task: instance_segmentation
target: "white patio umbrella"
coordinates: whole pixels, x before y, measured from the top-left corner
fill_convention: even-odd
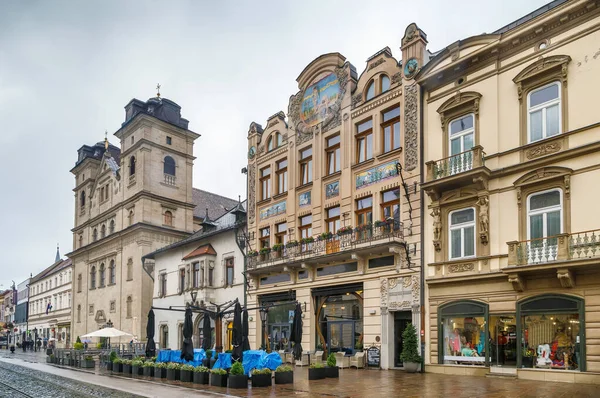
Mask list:
[[[132,335],[123,331],[119,330],[115,328],[110,327],[108,328],[104,328],[87,334],[80,337],[86,338],[87,337],[100,337],[109,338],[109,348],[110,346],[110,339],[114,337],[121,337],[126,336],[133,337]]]

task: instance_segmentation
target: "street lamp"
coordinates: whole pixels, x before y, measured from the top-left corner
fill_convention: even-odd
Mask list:
[[[36,326],[33,330],[34,336],[34,352],[37,351],[37,328]]]
[[[266,324],[268,313],[268,307],[264,307],[260,309],[260,316],[262,325],[263,333],[263,347],[267,352],[269,347],[268,342],[268,336],[266,328]]]
[[[196,302],[196,300],[198,292],[195,290],[193,291],[191,291],[192,305],[193,306],[195,306]]]

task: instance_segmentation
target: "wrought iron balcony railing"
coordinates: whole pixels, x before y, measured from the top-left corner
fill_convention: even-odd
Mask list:
[[[438,160],[427,162],[427,181],[432,181],[466,172],[476,168],[484,166],[485,162],[483,148],[480,146],[475,146],[467,151]]]
[[[311,241],[298,242],[296,245],[289,243],[281,250],[248,257],[248,269],[255,269],[285,262],[286,263],[303,260],[308,258],[332,255],[347,251],[351,252],[363,246],[371,246],[383,243],[387,241],[391,242],[394,241],[403,240],[403,223],[394,221],[393,223],[382,223],[354,228],[343,233],[339,233],[327,238],[315,238]]]
[[[560,234],[555,236],[524,241],[519,241],[508,242],[509,252],[508,265],[530,265],[547,263],[557,261],[584,259],[600,257],[600,229],[566,234]]]

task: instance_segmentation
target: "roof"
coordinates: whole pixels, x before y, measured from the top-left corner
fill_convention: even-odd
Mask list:
[[[187,255],[181,259],[185,260],[203,255],[217,255],[216,251],[214,249],[211,244],[206,244],[199,247],[191,252]]]
[[[208,209],[208,215],[211,220],[216,220],[232,209],[238,204],[238,200],[233,199],[199,189],[193,188],[192,195],[192,201],[196,206],[194,209],[194,217],[196,218],[205,219],[206,209]]]
[[[502,34],[511,30],[533,19],[562,4],[567,2],[569,0],[554,0],[549,3],[526,15],[491,33],[494,34]]]
[[[39,273],[31,279],[30,283],[36,282],[42,279],[59,271],[72,265],[71,259],[67,259],[65,260],[61,260],[56,262]]]

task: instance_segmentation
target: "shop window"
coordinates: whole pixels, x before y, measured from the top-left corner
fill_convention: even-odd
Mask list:
[[[339,134],[332,137],[326,139],[326,150],[327,166],[326,164],[327,170],[326,174],[329,175],[333,174],[341,170],[341,159],[340,138]]]
[[[400,107],[396,107],[385,111],[382,115],[382,120],[381,129],[383,136],[383,146],[384,144],[383,152],[386,153],[399,148],[401,143],[400,138]]]
[[[300,152],[300,159],[299,163],[300,167],[299,166],[300,172],[300,185],[308,184],[308,183],[312,182],[313,175],[312,168],[312,148],[310,147],[305,149]]]
[[[354,288],[345,286],[338,286],[337,288],[324,290],[318,289],[313,289],[314,299],[319,306],[316,316],[318,320],[315,324],[317,338],[316,349],[321,350],[325,348],[332,353],[340,352],[352,356],[356,350],[362,350],[364,341],[363,318],[363,307],[362,286]]]
[[[438,328],[439,364],[479,365],[486,366],[486,353],[489,349],[488,338],[488,333],[486,325],[488,317],[488,305],[472,301],[465,301],[451,303],[440,307],[438,313],[440,327]]]
[[[475,255],[475,209],[473,208],[466,209],[450,212],[449,217],[450,257],[450,259],[456,259],[460,258],[471,257]]]

